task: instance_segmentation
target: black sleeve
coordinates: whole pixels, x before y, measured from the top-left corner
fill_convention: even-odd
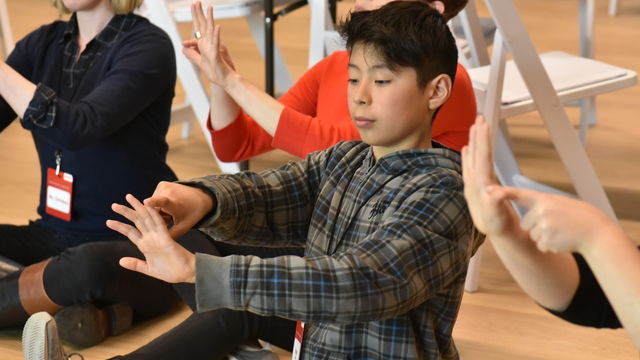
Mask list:
[[[567,309],[563,311],[555,311],[547,309],[551,313],[563,319],[575,324],[599,328],[621,328],[622,326],[610,303],[588,265],[582,256],[578,254],[574,254],[579,270],[579,284],[572,300]]]

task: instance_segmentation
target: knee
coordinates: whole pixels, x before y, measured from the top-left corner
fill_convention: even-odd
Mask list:
[[[119,259],[126,256],[132,256],[142,258],[142,256],[132,243],[122,241],[107,241],[101,242],[88,243],[68,249],[52,259],[48,265],[45,274],[48,278],[60,280],[67,279],[65,282],[74,284],[72,285],[88,288],[101,287],[106,283],[117,281],[117,273],[127,271],[119,266]]]

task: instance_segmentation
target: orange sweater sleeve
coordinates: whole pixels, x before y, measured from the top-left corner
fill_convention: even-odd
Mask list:
[[[346,88],[348,55],[344,52],[339,52],[324,59],[306,72],[279,100],[285,106],[273,138],[245,113],[241,111],[236,119],[224,129],[213,130],[209,119],[207,125],[211,135],[214,151],[221,161],[241,161],[276,148],[286,151],[299,157],[304,157],[310,152],[330,147],[339,140],[359,138],[357,131],[351,123],[346,106]],[[340,116],[327,118],[327,112],[322,110],[326,105],[334,102],[341,95],[332,95],[328,100],[326,95],[331,93],[341,81],[344,86],[342,100],[344,104],[337,112]],[[336,76],[336,69],[345,68],[339,73],[344,76]],[[316,139],[319,132],[323,135],[323,140]],[[336,140],[325,140],[330,137]]]

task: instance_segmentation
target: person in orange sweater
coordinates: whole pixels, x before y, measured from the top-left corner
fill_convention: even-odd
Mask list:
[[[342,140],[361,139],[349,115],[347,107],[348,62],[349,56],[346,50],[335,52],[307,71],[280,99],[276,100],[250,83],[235,71],[230,56],[220,37],[220,25],[216,25],[212,34],[201,34],[202,38],[185,41],[183,51],[193,64],[200,68],[212,84],[211,109],[208,124],[215,152],[220,160],[230,162],[241,161],[274,149],[280,149],[299,157],[304,157],[311,152],[327,148]],[[452,95],[435,119],[432,131],[434,141],[459,152],[468,140],[468,132],[476,117],[476,105],[471,81],[464,67],[458,65]],[[445,16],[448,21],[466,6],[467,0],[426,1]],[[376,9],[391,0],[356,0],[354,11]],[[198,28],[198,22],[206,22],[200,2],[191,5],[194,16],[194,28]],[[207,37],[213,37],[214,41],[207,41]],[[378,85],[385,86],[382,79]]]

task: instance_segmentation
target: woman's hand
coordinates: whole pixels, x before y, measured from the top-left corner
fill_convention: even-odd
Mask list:
[[[222,43],[220,37],[221,28],[220,25],[215,25],[213,18],[213,9],[210,4],[207,8],[207,17],[204,13],[200,2],[196,2],[191,5],[191,9],[193,21],[194,34],[199,34],[198,38],[190,39],[183,42],[183,52],[187,58],[203,72],[209,81],[223,88],[227,88],[227,82],[230,77],[235,74],[235,69],[227,49]]]

